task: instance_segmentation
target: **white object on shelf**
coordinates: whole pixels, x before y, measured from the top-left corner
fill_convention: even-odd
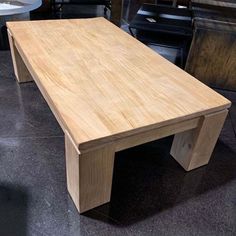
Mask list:
[[[42,2],[42,0],[0,0],[0,16],[12,15],[25,13],[33,10],[36,9],[41,6]]]

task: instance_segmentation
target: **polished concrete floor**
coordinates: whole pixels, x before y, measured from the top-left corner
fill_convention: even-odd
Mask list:
[[[15,80],[9,51],[0,51],[0,236],[35,235],[39,236],[96,235],[108,236],[113,235],[142,235],[185,236],[193,235],[208,236],[236,235],[236,92],[218,91],[233,102],[230,112],[208,165],[187,173],[172,158],[169,153],[172,137],[166,138],[117,153],[115,161],[111,202],[83,214],[79,215],[66,189],[66,184],[64,138],[62,131],[38,89],[36,85],[32,82],[19,85]]]
[[[36,86],[33,82],[18,85],[15,81],[9,51],[0,52],[0,213],[0,236],[25,235],[136,235],[198,235],[207,236],[236,235],[236,139],[234,131],[236,127],[236,92],[220,92],[234,102],[209,164],[206,166],[187,173],[173,160],[169,154],[172,138],[170,137],[117,153],[115,163],[111,202],[81,215],[79,215],[66,189],[64,137],[62,131]]]

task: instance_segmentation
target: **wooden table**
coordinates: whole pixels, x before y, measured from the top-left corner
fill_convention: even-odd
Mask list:
[[[222,127],[231,103],[223,97],[163,58],[144,45],[103,18],[94,19],[11,22],[7,23],[15,74],[19,83],[34,80],[61,126],[65,134],[67,180],[68,190],[80,213],[110,201],[113,167],[115,152],[167,136],[175,134],[170,154],[188,171],[208,163],[210,157]]]

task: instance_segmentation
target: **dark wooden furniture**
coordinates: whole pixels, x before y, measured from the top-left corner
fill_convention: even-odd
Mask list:
[[[130,0],[130,5],[132,6],[129,11],[129,15],[128,17],[130,21],[136,13],[139,8],[140,8],[142,4],[146,3],[155,4],[163,4],[172,5],[173,1],[174,0]],[[117,25],[119,26],[121,23],[122,16],[123,12],[123,1],[121,0],[112,0],[111,3],[111,21]],[[177,2],[178,4],[188,6],[190,1],[191,0],[177,0]]]
[[[131,34],[141,41],[146,44],[152,44],[164,47],[176,48],[179,52],[180,56],[180,67],[184,68],[184,66],[186,59],[188,48],[191,42],[192,36],[192,17],[190,9],[184,9],[176,8],[171,6],[148,4],[143,4],[137,13],[134,18],[130,23],[129,27]],[[152,19],[156,22],[150,22],[149,19]]]
[[[180,9],[172,7],[160,5],[148,4],[143,4],[130,24],[129,27],[135,29],[155,32],[159,32],[166,33],[174,35],[187,36],[192,36],[192,15],[190,9]],[[148,18],[151,18],[155,20],[155,22],[148,21]]]
[[[106,14],[107,10],[107,9],[111,9],[111,0],[51,0],[52,9],[53,9],[55,13],[58,9],[59,9],[64,5],[72,4],[73,5],[104,5],[104,14]]]
[[[194,19],[194,31],[193,38],[186,64],[185,70],[201,81],[213,87],[236,90],[236,3],[230,0],[219,1],[203,0],[192,0],[192,7]],[[235,8],[231,7],[235,5]]]
[[[191,47],[189,53],[187,62],[185,70],[203,82],[213,87],[223,88],[227,89],[236,90],[236,24],[210,20],[204,19],[195,19],[194,28],[194,35]]]
[[[192,0],[191,4],[194,18],[201,18],[213,20],[228,22],[233,23],[231,22],[236,22],[236,1],[234,0],[222,0],[224,1],[218,0]]]

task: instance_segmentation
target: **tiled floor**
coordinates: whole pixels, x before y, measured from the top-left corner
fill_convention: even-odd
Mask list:
[[[236,92],[218,91],[234,102],[209,164],[206,166],[187,173],[173,160],[169,154],[172,138],[170,137],[117,153],[115,164],[111,202],[81,215],[79,215],[66,189],[64,146],[64,140],[63,133],[43,98],[34,83],[17,84],[14,78],[10,55],[9,51],[0,51],[0,232],[0,236],[33,235],[41,236],[48,235],[62,236],[73,235],[123,235],[163,235],[171,236],[198,235],[207,236],[236,235],[236,138],[234,130],[236,130]]]

